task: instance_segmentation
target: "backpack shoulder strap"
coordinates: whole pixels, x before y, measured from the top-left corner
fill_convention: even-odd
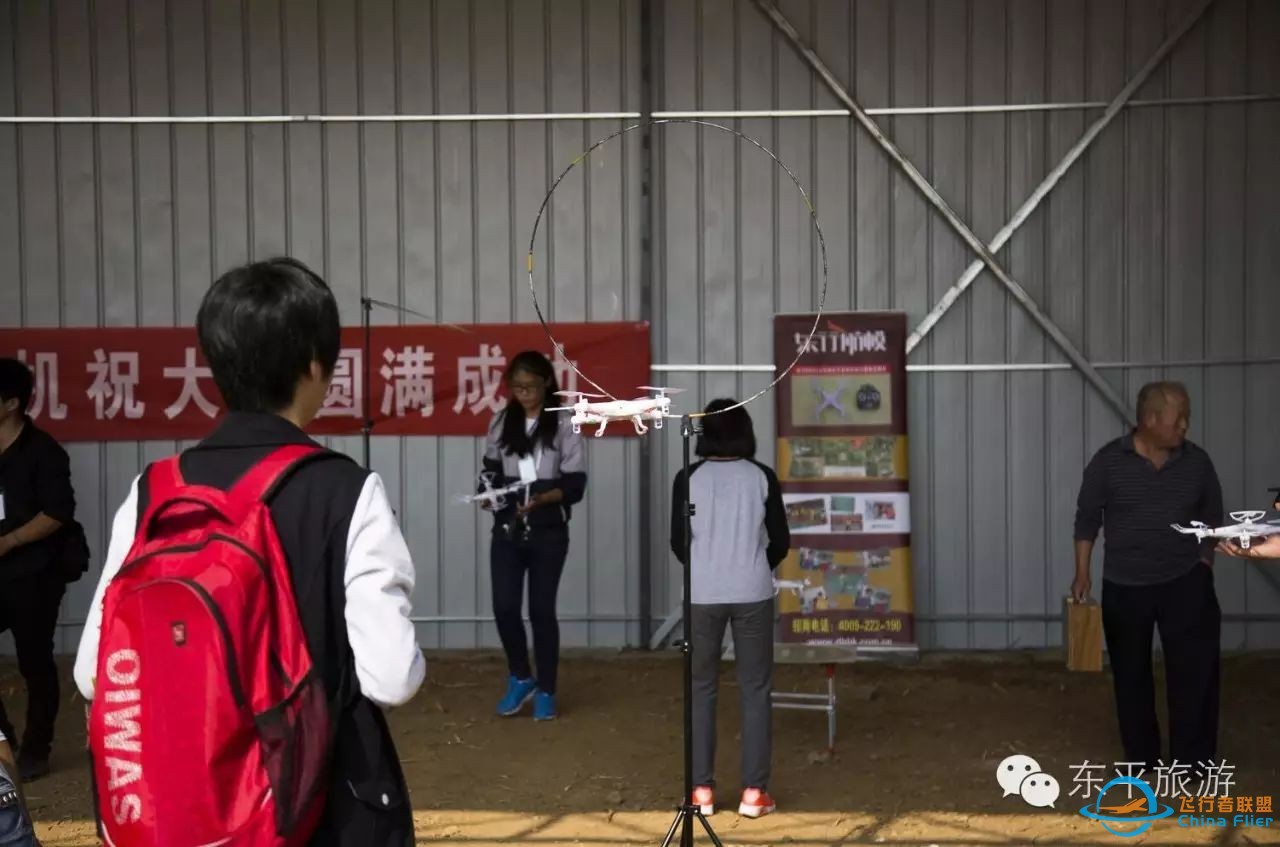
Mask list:
[[[267,501],[289,474],[306,461],[330,453],[319,445],[306,444],[282,446],[266,456],[244,473],[228,492],[230,499],[239,502]]]
[[[139,480],[139,498],[145,497],[145,508],[137,513],[136,528],[148,526],[156,508],[172,498],[187,484],[182,475],[179,462],[181,455],[174,455],[167,458],[151,463],[143,472]]]

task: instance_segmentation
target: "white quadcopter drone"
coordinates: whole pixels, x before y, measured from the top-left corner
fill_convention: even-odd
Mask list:
[[[644,423],[645,418],[651,420],[655,429],[661,429],[665,418],[670,417],[671,398],[667,394],[681,393],[683,389],[648,386],[638,386],[642,390],[657,392],[656,396],[644,397],[628,400],[603,400],[599,402],[590,402],[587,398],[601,398],[605,396],[574,391],[558,391],[556,395],[577,398],[572,406],[550,408],[545,411],[572,411],[571,423],[574,434],[580,433],[582,425],[599,424],[595,437],[603,436],[609,420],[629,420],[633,422],[637,434],[643,434],[649,430]]]
[[[479,474],[479,479],[482,490],[476,494],[466,495],[458,495],[457,501],[463,503],[487,502],[495,512],[500,511],[505,507],[507,496],[521,494],[527,499],[527,490],[531,483],[522,481],[499,488],[493,488],[494,473],[486,471]]]
[[[1192,521],[1188,528],[1177,524],[1171,524],[1172,528],[1183,534],[1194,534],[1199,541],[1206,538],[1235,539],[1242,549],[1249,549],[1252,538],[1261,538],[1280,532],[1280,519],[1257,523],[1266,514],[1266,510],[1232,511],[1229,516],[1237,523],[1212,529],[1201,521]]]

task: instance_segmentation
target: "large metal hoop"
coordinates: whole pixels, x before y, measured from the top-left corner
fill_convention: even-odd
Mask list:
[[[688,123],[717,129],[744,139],[764,152],[786,173],[798,190],[811,216],[818,240],[822,271],[818,306],[813,325],[804,344],[799,345],[795,359],[764,388],[753,395],[733,405],[709,414],[718,414],[744,406],[769,392],[793,369],[809,346],[818,327],[825,303],[828,271],[824,237],[815,210],[807,192],[791,169],[775,154],[756,139],[744,133],[716,123],[693,119],[673,118],[654,120],[625,127],[602,138],[574,158],[555,180],[544,197],[535,218],[530,238],[526,264],[530,291],[536,313],[554,348],[578,376],[610,399],[617,399],[604,388],[592,380],[571,361],[552,333],[539,304],[533,277],[534,247],[540,222],[553,194],[566,175],[589,156],[594,150],[613,139],[639,128],[672,123]],[[692,418],[704,417],[708,415],[705,411],[689,413]]]

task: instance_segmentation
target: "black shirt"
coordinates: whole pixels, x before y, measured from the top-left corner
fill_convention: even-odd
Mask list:
[[[0,493],[3,497],[4,518],[0,523],[0,536],[17,530],[42,513],[66,526],[74,520],[76,504],[70,476],[69,458],[64,448],[51,436],[37,427],[28,419],[14,442],[0,454]],[[63,529],[43,539],[18,547],[0,558],[0,583],[31,576],[49,569],[60,549]]]
[[[1104,579],[1125,585],[1150,585],[1168,581],[1183,575],[1201,559],[1209,560],[1216,542],[1210,538],[1199,542],[1194,536],[1178,533],[1170,525],[1198,520],[1212,527],[1221,526],[1223,511],[1221,486],[1209,454],[1189,440],[1174,450],[1160,469],[1136,451],[1132,432],[1101,447],[1086,467],[1078,497],[1074,531],[1075,540],[1094,541],[1100,527],[1104,535]]]

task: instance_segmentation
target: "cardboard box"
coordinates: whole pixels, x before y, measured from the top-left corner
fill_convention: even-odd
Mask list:
[[[1101,608],[1095,600],[1088,600],[1084,603],[1077,603],[1072,597],[1067,597],[1064,602],[1064,628],[1068,670],[1100,672],[1103,668],[1102,659],[1103,634]]]

